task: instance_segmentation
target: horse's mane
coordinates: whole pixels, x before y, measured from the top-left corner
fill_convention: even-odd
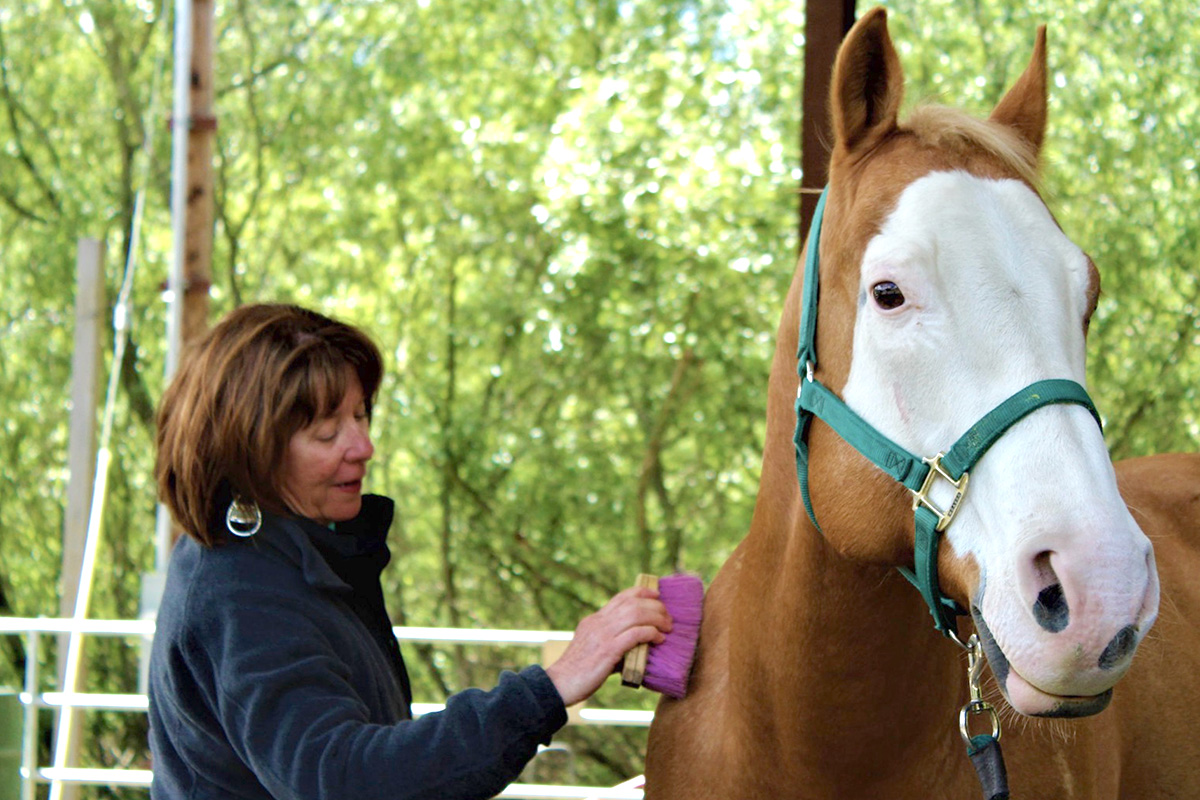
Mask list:
[[[993,156],[1037,190],[1039,174],[1037,153],[1033,146],[1006,127],[989,121],[976,118],[954,108],[933,104],[924,104],[915,108],[904,122],[903,127],[909,130],[922,142],[965,155],[973,151],[982,150]]]

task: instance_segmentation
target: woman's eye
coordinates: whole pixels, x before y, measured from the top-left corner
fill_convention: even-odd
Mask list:
[[[876,284],[872,287],[872,292],[875,303],[882,309],[887,310],[895,309],[904,304],[905,300],[904,296],[900,289],[894,282],[888,281],[883,281]]]

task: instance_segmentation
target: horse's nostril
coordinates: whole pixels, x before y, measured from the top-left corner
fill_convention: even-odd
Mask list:
[[[1099,667],[1103,670],[1110,670],[1124,660],[1135,648],[1137,640],[1137,628],[1131,624],[1121,629],[1101,654],[1099,658]]]
[[[1061,584],[1055,583],[1041,590],[1033,607],[1033,615],[1039,626],[1048,631],[1054,633],[1060,632],[1069,625],[1069,610]]]

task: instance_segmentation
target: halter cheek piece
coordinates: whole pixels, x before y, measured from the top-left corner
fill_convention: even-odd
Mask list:
[[[828,186],[819,199],[809,233],[804,280],[798,354],[800,385],[795,406],[797,421],[794,438],[798,478],[805,509],[814,525],[820,531],[809,494],[807,433],[813,416],[822,420],[858,452],[912,492],[915,523],[914,571],[900,566],[901,573],[919,590],[929,609],[937,629],[960,644],[954,619],[967,611],[940,592],[937,569],[939,534],[949,526],[967,491],[970,470],[986,452],[1013,424],[1043,406],[1066,403],[1084,406],[1102,428],[1100,417],[1084,387],[1074,381],[1062,379],[1039,380],[999,404],[966,432],[949,450],[928,458],[918,458],[878,432],[814,377],[817,361],[815,341],[817,319],[820,233]],[[954,499],[942,510],[930,498],[930,490],[940,479],[954,488]]]

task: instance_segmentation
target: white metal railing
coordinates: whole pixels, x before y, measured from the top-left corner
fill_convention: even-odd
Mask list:
[[[25,640],[26,665],[23,690],[18,694],[24,713],[21,765],[22,800],[34,800],[37,785],[48,783],[133,787],[149,787],[153,776],[150,770],[107,768],[55,768],[37,764],[38,710],[43,708],[96,710],[143,713],[149,708],[146,694],[135,694],[38,691],[40,646],[42,636],[68,634],[135,638],[149,642],[156,628],[151,620],[86,620],[0,617],[0,635],[22,635]],[[398,627],[393,630],[399,641],[450,644],[505,646],[541,646],[570,640],[573,634],[564,631],[488,630],[418,627]],[[498,796],[510,800],[643,800],[640,775],[615,787],[598,787],[514,783]],[[648,727],[654,715],[650,710],[583,708],[571,710],[569,724]],[[442,704],[412,703],[413,715],[418,716],[442,710]]]

